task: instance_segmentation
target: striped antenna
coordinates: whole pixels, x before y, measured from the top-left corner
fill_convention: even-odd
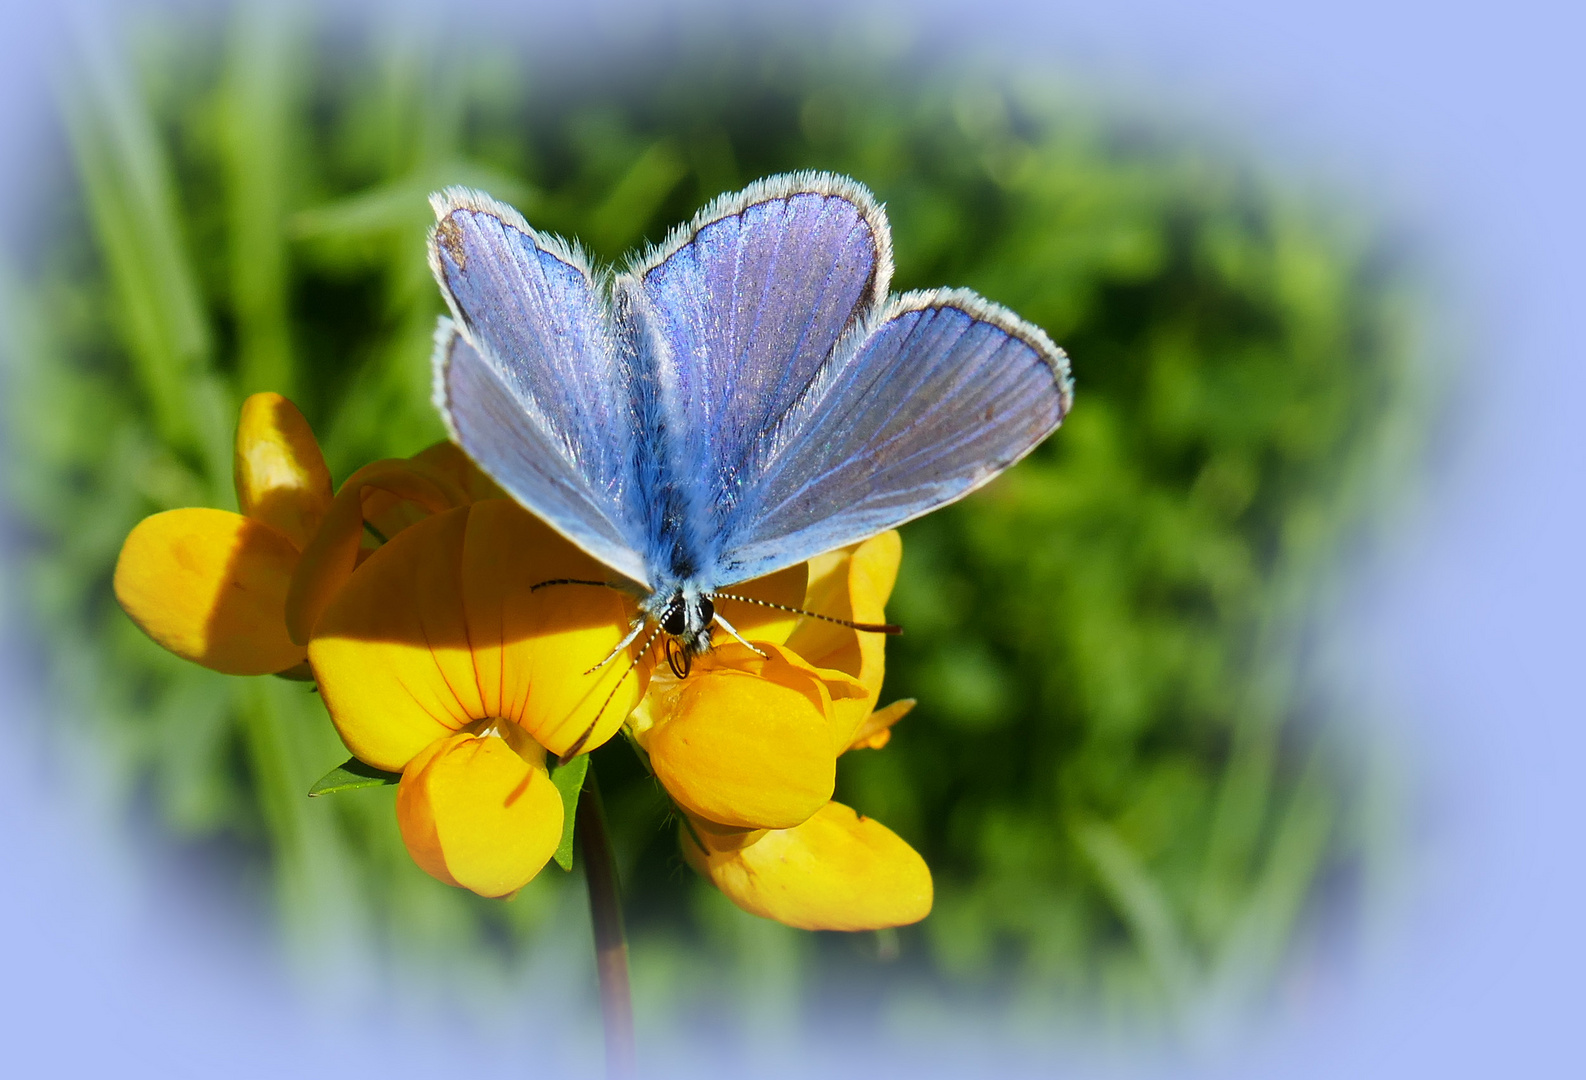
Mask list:
[[[887,624],[862,623],[828,616],[798,608],[734,594],[720,593],[708,594],[712,600],[724,599],[756,605],[812,618],[863,632],[881,633],[895,636],[903,634],[903,628],[899,625]]]

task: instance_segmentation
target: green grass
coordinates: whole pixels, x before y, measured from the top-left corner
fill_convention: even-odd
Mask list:
[[[141,516],[176,505],[232,505],[229,443],[237,405],[252,390],[280,389],[304,407],[338,479],[373,457],[410,454],[443,434],[429,403],[429,342],[440,303],[423,258],[427,192],[452,182],[482,187],[608,260],[662,233],[713,195],[774,172],[813,167],[853,174],[886,201],[896,234],[899,289],[950,284],[974,288],[1044,326],[1074,359],[1078,406],[1057,437],[984,492],[905,529],[905,562],[891,613],[909,632],[890,646],[887,695],[921,699],[886,750],[846,756],[838,796],[890,825],[923,852],[937,877],[937,910],[924,925],[885,935],[806,935],[742,915],[683,870],[660,800],[619,743],[599,752],[629,893],[642,1023],[725,1010],[748,1038],[775,1035],[841,993],[852,1023],[915,1024],[989,997],[1011,1031],[1073,1027],[1188,1037],[1261,1001],[1300,953],[1320,893],[1357,908],[1384,858],[1367,818],[1385,800],[1338,703],[1316,696],[1306,637],[1346,542],[1365,534],[1414,443],[1415,292],[1385,231],[1366,213],[1271,174],[1221,141],[1145,110],[1101,103],[1058,81],[916,65],[823,41],[765,49],[681,47],[646,60],[546,67],[506,44],[442,41],[414,26],[370,26],[338,38],[275,5],[251,4],[217,25],[146,22],[130,39],[86,41],[59,94],[74,170],[39,221],[53,239],[16,280],[11,308],[27,317],[12,348],[9,492],[30,531],[27,598],[46,639],[74,745],[102,758],[117,800],[157,816],[181,841],[225,844],[273,885],[283,934],[310,983],[356,990],[360,970],[390,954],[434,1000],[488,1002],[521,981],[525,965],[581,931],[577,882],[550,868],[513,903],[491,903],[433,883],[407,861],[385,789],[307,800],[309,784],[344,757],[316,698],[301,684],[214,676],[162,654],[115,608],[108,577],[122,537]]]

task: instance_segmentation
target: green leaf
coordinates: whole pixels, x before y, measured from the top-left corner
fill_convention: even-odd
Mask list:
[[[564,871],[571,871],[573,862],[574,826],[578,801],[589,766],[589,756],[586,752],[555,768],[550,777],[562,796],[564,810],[564,821],[562,835],[554,859]]]
[[[314,797],[362,788],[395,784],[400,780],[401,774],[378,769],[355,758],[349,758],[346,762],[327,773],[311,787],[308,793],[310,797]]]

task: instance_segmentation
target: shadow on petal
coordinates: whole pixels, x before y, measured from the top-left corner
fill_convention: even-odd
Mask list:
[[[114,590],[125,612],[156,642],[179,656],[225,674],[262,675],[291,668],[302,661],[306,651],[288,638],[285,621],[286,593],[299,554],[289,538],[267,524],[228,511],[192,507],[152,515],[135,527],[123,545],[115,571]]]

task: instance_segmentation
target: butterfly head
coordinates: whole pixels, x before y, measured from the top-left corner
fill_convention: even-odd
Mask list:
[[[670,667],[677,677],[685,679],[691,668],[693,659],[709,651],[711,647],[711,624],[715,616],[714,605],[710,596],[696,589],[685,586],[653,593],[646,607],[666,636],[665,653]]]

